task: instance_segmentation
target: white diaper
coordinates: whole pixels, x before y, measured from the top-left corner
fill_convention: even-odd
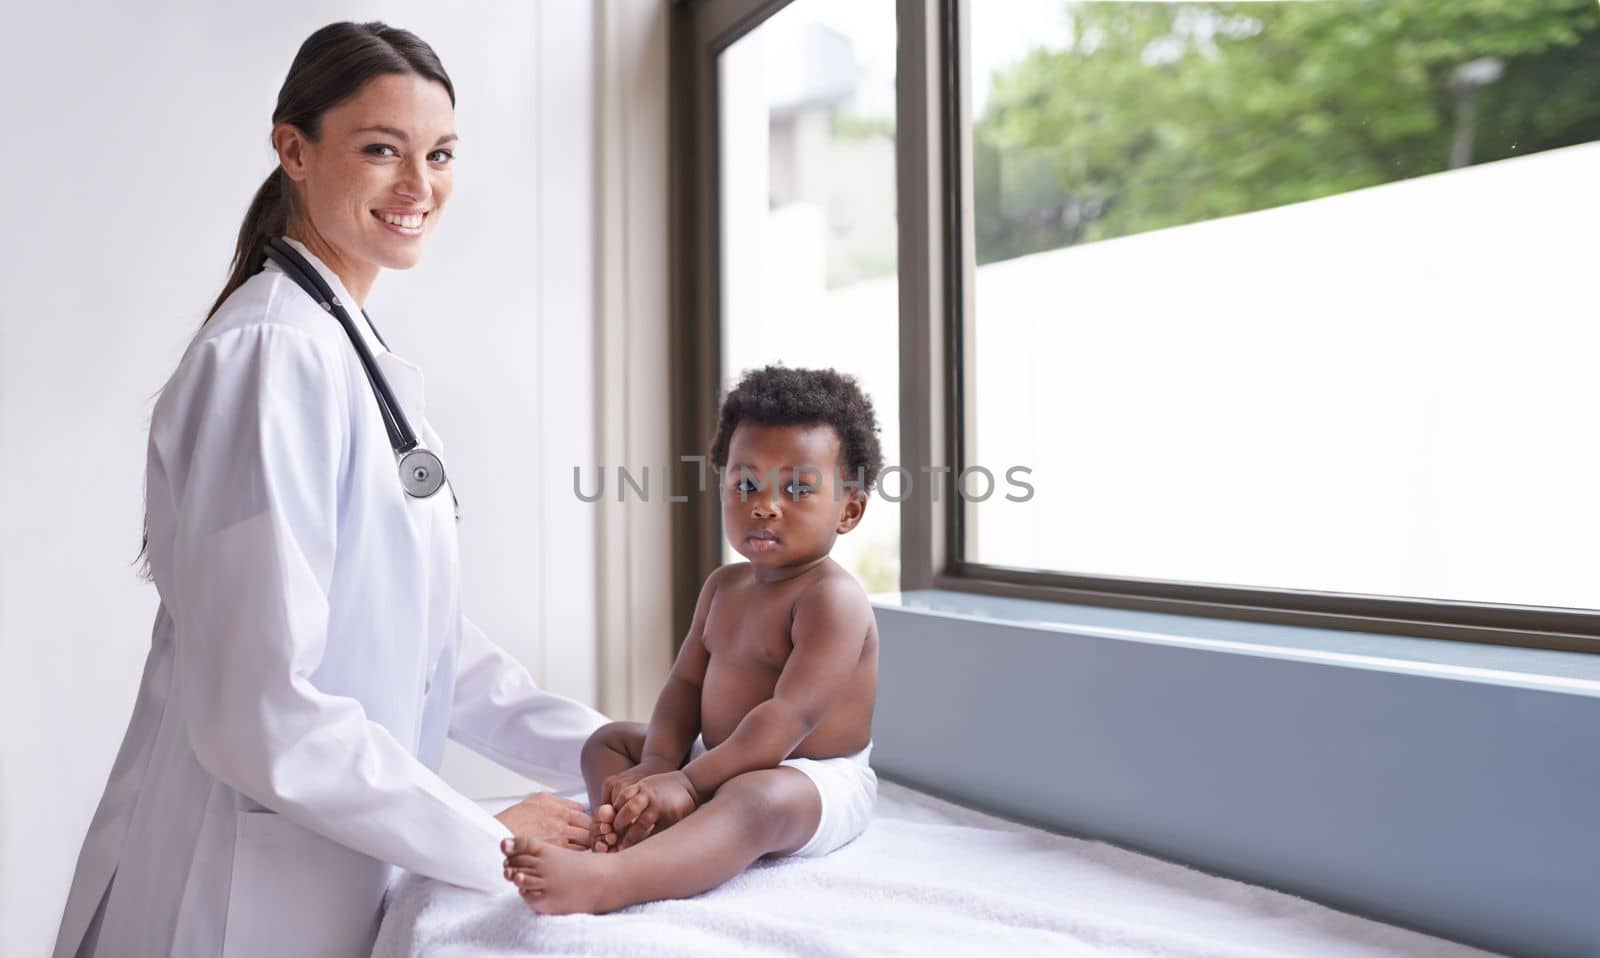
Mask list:
[[[790,758],[779,764],[794,768],[807,776],[816,788],[821,800],[821,814],[816,831],[803,846],[791,854],[795,856],[823,856],[847,844],[864,830],[874,813],[877,791],[877,776],[868,763],[872,745],[870,741],[867,746],[853,755],[826,759]],[[689,756],[691,761],[706,752],[703,740],[697,735]]]

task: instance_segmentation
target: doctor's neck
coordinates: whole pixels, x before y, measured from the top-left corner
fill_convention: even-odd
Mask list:
[[[345,289],[355,300],[355,307],[362,309],[381,268],[377,264],[363,261],[342,255],[336,247],[321,236],[314,227],[296,223],[285,230],[285,235],[301,243],[338,276]]]

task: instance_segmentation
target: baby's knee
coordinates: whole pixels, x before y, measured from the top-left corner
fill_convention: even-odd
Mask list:
[[[642,743],[644,735],[644,728],[640,723],[617,721],[599,727],[586,741],[582,748],[581,757],[586,760],[607,752],[631,754],[629,743],[635,739]]]
[[[748,830],[770,834],[774,842],[780,840],[802,820],[815,819],[820,813],[820,799],[810,781],[802,774],[786,768],[754,770],[734,777],[720,787],[711,801],[724,803],[728,810],[737,814]]]

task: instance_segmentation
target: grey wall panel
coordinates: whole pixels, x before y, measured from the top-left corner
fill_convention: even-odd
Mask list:
[[[1600,697],[1472,680],[1070,633],[1016,624],[970,621],[879,606],[882,655],[873,762],[885,775],[953,799],[1072,834],[1100,839],[1414,929],[1516,955],[1600,955]]]

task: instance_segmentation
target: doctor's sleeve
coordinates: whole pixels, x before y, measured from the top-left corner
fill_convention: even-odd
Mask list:
[[[582,788],[583,782],[579,761],[583,744],[595,730],[608,721],[601,713],[574,700],[540,689],[525,666],[489,639],[479,627],[463,615],[450,728],[451,738],[504,766],[562,792]]]
[[[188,739],[200,764],[214,777],[290,821],[381,861],[455,884],[490,891],[504,888],[499,840],[510,833],[497,820],[448,786],[351,698],[322,692],[310,678],[326,653],[342,464],[350,420],[349,379],[335,350],[303,329],[259,323],[222,333],[199,344],[167,388],[176,391],[158,432],[173,483],[174,666]]]

